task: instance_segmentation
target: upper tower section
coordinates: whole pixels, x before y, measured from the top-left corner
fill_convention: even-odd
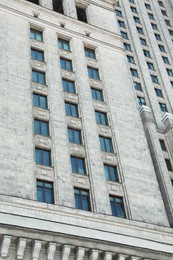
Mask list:
[[[97,0],[93,1],[89,0],[39,0],[25,0],[27,1],[41,6],[54,11],[55,12],[60,13],[72,18],[80,21],[97,27],[111,32],[118,33],[118,29],[116,25],[114,14],[114,7],[117,0]]]

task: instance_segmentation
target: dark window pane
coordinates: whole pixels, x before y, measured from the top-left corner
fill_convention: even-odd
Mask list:
[[[89,194],[89,192],[84,190],[74,188],[76,189],[74,189],[75,199],[75,204],[77,209],[79,209],[89,211],[90,209]]]

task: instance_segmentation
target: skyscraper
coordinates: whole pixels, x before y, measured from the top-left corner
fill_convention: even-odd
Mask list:
[[[0,130],[1,134],[0,149],[0,232],[1,236],[0,259],[22,259],[33,260],[44,259],[81,260],[85,259],[124,260],[167,260],[173,259],[173,189],[172,185],[173,175],[172,165],[173,153],[173,117],[172,113],[173,97],[173,34],[172,1],[142,0],[124,0],[118,2],[114,0],[31,0],[1,0],[0,7],[0,102],[1,111]]]

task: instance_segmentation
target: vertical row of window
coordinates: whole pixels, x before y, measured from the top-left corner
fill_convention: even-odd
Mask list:
[[[129,64],[130,70],[131,75],[133,80],[133,84],[136,91],[138,104],[141,106],[142,105],[146,105],[146,103],[144,93],[142,88],[141,81],[139,74],[138,68],[137,67],[136,62],[132,49],[129,38],[126,28],[125,22],[123,16],[119,2],[118,3],[117,7],[115,11],[120,29],[121,35],[124,41],[124,47],[127,53],[127,59]],[[142,31],[140,19],[136,8],[134,0],[130,0],[128,1],[132,4],[130,6],[131,10],[134,14],[133,19],[134,17],[134,21],[138,24],[137,29],[138,33],[143,34],[143,29]],[[141,38],[140,38],[144,45],[146,45],[141,35]]]

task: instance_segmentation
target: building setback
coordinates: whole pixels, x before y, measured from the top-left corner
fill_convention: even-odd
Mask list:
[[[49,260],[57,259],[70,260],[173,260],[173,172],[172,168],[173,152],[173,25],[173,0],[48,0],[1,0],[0,7],[0,129],[1,136],[0,145],[0,259]]]

